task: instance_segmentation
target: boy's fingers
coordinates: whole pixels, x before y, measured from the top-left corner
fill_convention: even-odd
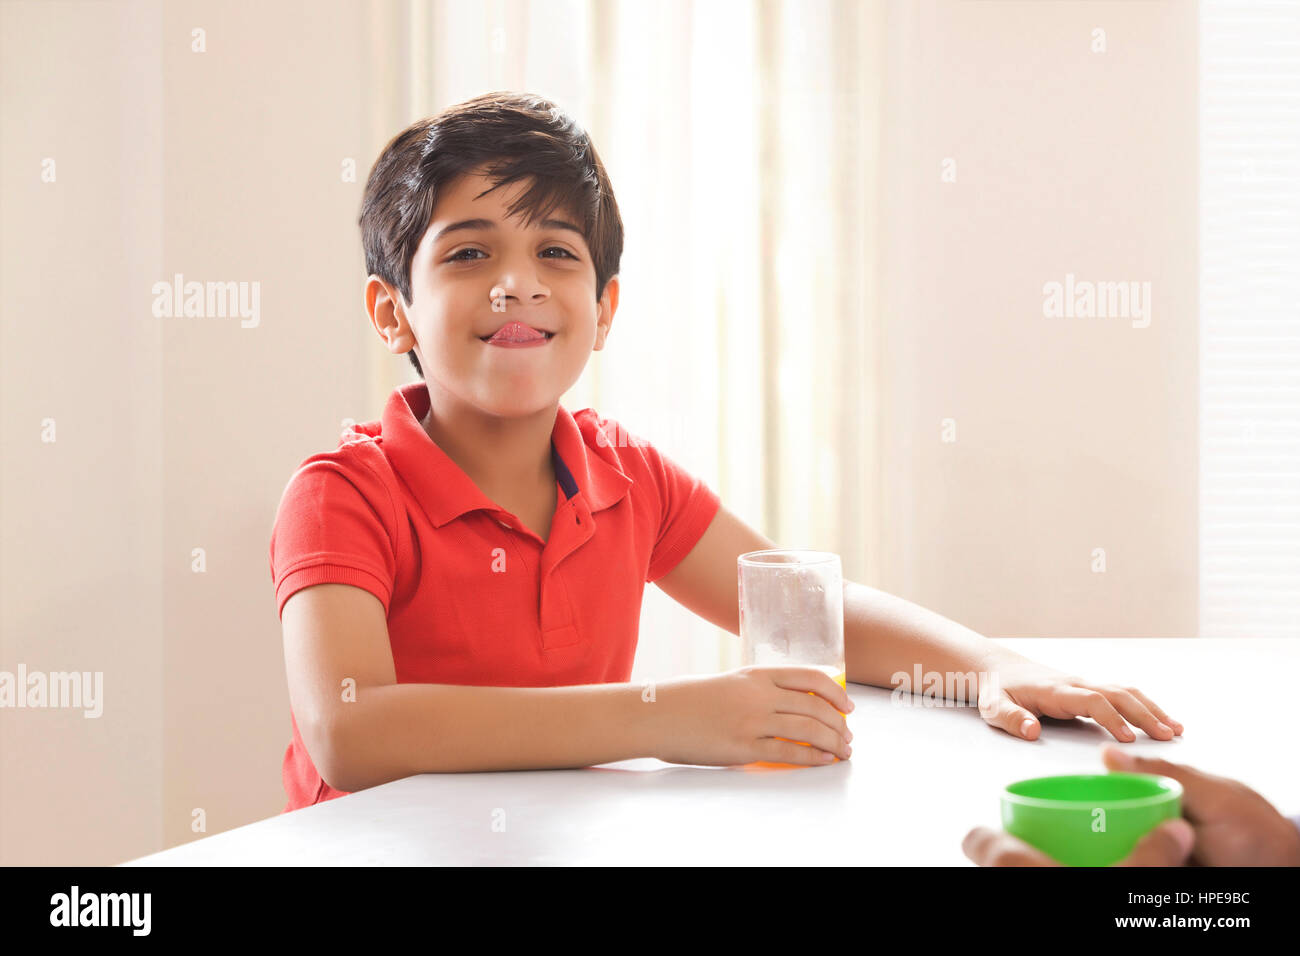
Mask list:
[[[1139,840],[1131,854],[1117,865],[1132,867],[1159,866],[1180,866],[1185,864],[1195,842],[1195,834],[1191,824],[1179,818],[1164,822]]]
[[[770,762],[800,765],[822,765],[833,762],[837,758],[835,754],[796,740],[778,737],[765,737],[758,741],[763,760]]]
[[[824,672],[812,667],[790,667],[788,668],[769,668],[774,683],[779,687],[816,694],[826,699],[839,711],[843,713],[851,712],[854,706],[845,689]]]
[[[1106,697],[1099,691],[1086,687],[1059,687],[1052,690],[1058,706],[1063,707],[1073,716],[1085,716],[1091,718],[1110,732],[1118,740],[1125,742],[1133,742],[1136,736],[1122,717]]]
[[[980,827],[971,830],[963,840],[962,849],[966,856],[979,866],[1059,866],[1054,860],[1032,847],[1004,832]]]
[[[785,692],[781,694],[774,715],[799,715],[820,721],[823,725],[832,729],[846,742],[851,741],[852,734],[847,725],[846,717],[817,693],[808,693],[797,690],[786,690],[782,688]]]
[[[980,700],[979,709],[982,717],[990,724],[1004,730],[1014,736],[1033,741],[1038,735],[1039,723],[1028,710],[1016,704],[1002,692],[993,697]]]
[[[1125,689],[1150,710],[1162,722],[1173,729],[1176,735],[1181,735],[1184,729],[1183,725],[1179,722],[1174,720],[1148,697],[1138,689],[1130,687]]]
[[[1111,703],[1128,722],[1143,729],[1151,738],[1163,740],[1171,739],[1175,734],[1173,727],[1161,721],[1157,715],[1133,693],[1123,688],[1113,687],[1102,689]]]
[[[765,729],[764,737],[774,737],[808,744],[821,750],[832,753],[842,759],[849,759],[851,748],[837,730],[829,727],[816,717],[777,713],[770,716]]]

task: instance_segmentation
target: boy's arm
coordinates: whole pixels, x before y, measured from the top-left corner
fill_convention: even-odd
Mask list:
[[[419,773],[584,767],[627,758],[655,756],[656,729],[649,723],[658,708],[647,707],[637,684],[605,684],[536,688],[478,687],[397,682],[383,605],[369,591],[343,584],[321,584],[293,593],[281,612],[290,700],[302,739],[326,784],[348,793]],[[355,682],[355,695],[346,695],[343,683],[349,677]]]
[[[846,677],[850,681],[884,687],[900,686],[897,674],[905,674],[910,691],[921,694],[934,674],[943,686],[934,688],[937,696],[955,700],[978,695],[979,710],[986,721],[1017,736],[1035,740],[1038,732],[1036,716],[1093,718],[1123,742],[1135,739],[1124,719],[1142,727],[1151,737],[1167,740],[1182,732],[1182,725],[1170,720],[1162,710],[1135,688],[1091,684],[1038,664],[937,613],[876,589],[846,580],[844,591]],[[778,546],[721,506],[716,515],[693,549],[657,585],[682,605],[727,631],[739,635],[738,556],[748,551],[770,549]],[[923,686],[910,687],[919,669]],[[975,687],[966,682],[966,675],[974,676]]]
[[[920,661],[924,670],[943,672],[978,670],[991,655],[1010,653],[978,634],[919,606],[868,587],[846,580],[844,594],[846,679],[860,683],[892,688],[891,676],[902,669],[911,674],[913,662]],[[739,604],[737,558],[745,552],[778,548],[776,544],[742,521],[723,506],[691,551],[657,583],[672,598],[700,616],[733,634],[739,634]]]

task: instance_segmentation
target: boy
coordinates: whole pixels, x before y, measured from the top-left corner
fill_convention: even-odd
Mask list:
[[[368,177],[360,220],[369,276],[364,298],[373,326],[391,353],[407,353],[424,381],[393,390],[380,421],[362,424],[333,451],[308,457],[286,487],[273,530],[269,560],[283,627],[293,732],[283,768],[289,810],[417,773],[579,767],[639,756],[700,765],[734,765],[760,761],[811,764],[849,758],[848,695],[830,677],[810,667],[756,667],[660,683],[651,701],[629,682],[644,584],[654,582],[687,609],[738,634],[737,556],[776,545],[722,507],[716,493],[648,444],[588,408],[573,415],[558,403],[608,337],[618,304],[622,225],[606,170],[584,131],[551,102],[529,95],[493,92],[408,127],[387,145]],[[1037,715],[1093,717],[1120,740],[1135,740],[1126,719],[1160,740],[1183,731],[1138,690],[1091,684],[1035,664],[930,611],[850,581],[844,586],[847,679],[887,687],[896,672],[980,673],[979,706],[988,723],[1031,741],[1038,733]]]

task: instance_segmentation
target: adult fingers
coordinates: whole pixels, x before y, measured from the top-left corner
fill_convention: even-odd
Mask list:
[[[1180,866],[1186,863],[1195,841],[1195,833],[1191,825],[1185,820],[1179,818],[1164,822],[1141,838],[1130,855],[1117,865],[1122,866],[1141,867],[1152,866]]]
[[[962,849],[967,857],[979,866],[1059,866],[1057,862],[1033,847],[1004,832],[982,827],[978,827],[970,831],[963,840]]]
[[[1214,804],[1232,785],[1232,781],[1204,773],[1192,767],[1157,758],[1147,757],[1107,744],[1102,747],[1103,763],[1111,770],[1145,773],[1166,776],[1177,780],[1183,787],[1182,803],[1185,815],[1194,822],[1213,808]]]

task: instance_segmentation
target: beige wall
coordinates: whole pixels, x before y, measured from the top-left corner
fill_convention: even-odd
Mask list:
[[[160,43],[158,17],[142,5],[6,3],[0,6],[3,249],[0,255],[3,469],[0,473],[0,670],[103,672],[103,713],[96,719],[71,710],[0,710],[0,864],[109,863],[161,841],[163,830],[164,651],[162,467],[165,453],[161,326],[148,320],[147,289],[163,268]],[[42,163],[53,159],[54,183],[41,182]],[[54,442],[41,440],[51,418]]]
[[[885,184],[883,463],[885,536],[880,586],[994,636],[1119,637],[1195,636],[1197,632],[1197,5],[1191,2],[1047,3],[911,0],[889,4]],[[1148,328],[1115,318],[1044,318],[1042,286],[1069,273],[1083,281],[1149,280],[1154,310]],[[1105,30],[1106,53],[1090,52],[1095,27]],[[943,159],[956,160],[956,182],[941,182]],[[941,422],[955,421],[956,442],[942,442]],[[1091,571],[1095,548],[1104,549],[1106,572]]]
[[[394,5],[337,2],[141,3],[3,3],[3,21],[3,528],[0,669],[103,671],[103,716],[91,720],[69,710],[0,710],[0,864],[111,864],[205,835],[191,830],[194,809],[204,810],[208,835],[277,813],[284,805],[279,763],[290,733],[282,650],[267,561],[270,526],[281,491],[300,459],[331,444],[343,418],[377,415],[370,385],[375,346],[360,303],[363,273],[356,219],[365,174],[397,120],[402,91],[383,88],[393,70],[370,55],[371,33],[390,27]],[[239,318],[154,318],[152,284],[179,272],[188,280],[260,283],[260,322],[246,329]],[[55,158],[57,182],[40,182],[41,160]],[[206,53],[190,52],[193,28],[206,31]],[[55,443],[41,442],[42,419],[55,418]],[[340,181],[344,159],[356,160],[357,182]],[[203,548],[206,571],[192,571],[194,548]],[[385,98],[395,103],[391,115],[370,107]]]

